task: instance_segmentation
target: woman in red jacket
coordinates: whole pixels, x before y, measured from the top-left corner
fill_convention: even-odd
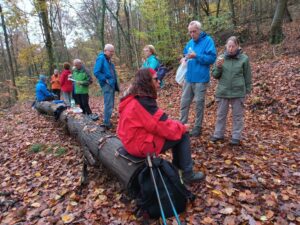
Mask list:
[[[64,100],[67,106],[70,106],[70,104],[72,96],[72,92],[73,88],[72,81],[68,80],[69,75],[72,73],[70,69],[70,64],[67,62],[66,61],[63,65],[64,69],[61,74],[60,79],[61,88],[63,100]]]
[[[128,91],[128,94],[122,98],[119,107],[119,121],[117,131],[118,136],[129,154],[138,157],[146,157],[147,153],[155,153],[156,155],[171,148],[173,155],[173,159],[172,163],[179,169],[183,171],[183,181],[186,183],[198,182],[204,178],[204,174],[201,172],[193,173],[193,162],[191,157],[190,142],[188,133],[189,127],[176,120],[169,119],[167,115],[160,109],[159,109],[156,101],[157,95],[157,91],[159,87],[159,81],[156,72],[152,69],[140,69],[136,74],[133,82]]]

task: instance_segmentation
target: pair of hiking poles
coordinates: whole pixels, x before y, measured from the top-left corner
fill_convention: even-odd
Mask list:
[[[151,175],[155,190],[159,206],[161,215],[163,222],[164,225],[167,225],[165,214],[163,208],[161,201],[160,196],[158,189],[158,188],[154,174],[153,169],[153,167],[150,154],[147,154],[147,160]],[[157,167],[157,170],[159,174],[159,176],[161,180],[165,190],[170,204],[178,225],[182,225],[181,224],[179,217],[172,200],[163,177],[161,171],[159,167]],[[153,158],[155,158],[155,155],[153,155]]]

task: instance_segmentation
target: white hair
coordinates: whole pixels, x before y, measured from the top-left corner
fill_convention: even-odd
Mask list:
[[[111,44],[106,44],[104,48],[104,52],[106,50],[114,50],[114,46]]]
[[[191,26],[195,26],[200,30],[202,25],[201,24],[200,22],[195,20],[196,21],[191,21],[189,24],[189,28]]]
[[[58,69],[54,69],[54,73],[55,73],[60,71]]]
[[[74,59],[73,62],[73,64],[81,63],[83,62],[79,59]]]

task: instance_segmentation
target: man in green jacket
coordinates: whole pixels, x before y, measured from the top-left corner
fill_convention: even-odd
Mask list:
[[[89,90],[89,86],[91,82],[91,77],[89,72],[84,66],[81,60],[80,59],[76,59],[72,62],[75,68],[72,73],[72,77],[74,81],[74,88],[75,88],[74,92],[76,97],[75,101],[79,104],[81,109],[83,110],[83,114],[85,114],[90,115],[92,112],[89,105],[89,96],[88,94]]]
[[[234,35],[227,40],[225,53],[218,57],[216,64],[214,65],[212,75],[219,80],[218,86],[216,92],[216,101],[218,102],[217,119],[214,133],[210,140],[216,142],[224,139],[224,135],[226,127],[226,121],[229,105],[232,105],[232,111],[233,123],[231,145],[239,145],[244,124],[243,118],[244,112],[244,104],[245,96],[250,93],[252,84],[250,63],[247,55],[243,54],[240,48],[238,40]]]

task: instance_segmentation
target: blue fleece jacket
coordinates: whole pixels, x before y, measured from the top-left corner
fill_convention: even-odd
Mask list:
[[[100,53],[97,58],[94,67],[94,74],[95,76],[98,80],[101,87],[103,87],[107,82],[112,88],[117,87],[117,73],[116,73],[114,64],[109,60],[106,57],[104,53],[105,52],[100,52]]]
[[[204,32],[201,32],[197,41],[195,41],[192,39],[188,42],[184,49],[183,54],[187,56],[189,48],[191,48],[193,52],[197,53],[196,54],[196,57],[188,60],[187,71],[185,78],[186,81],[192,83],[205,83],[209,82],[210,78],[209,74],[210,70],[210,65],[214,63],[216,59],[216,54],[217,56],[216,49],[214,43],[214,42],[211,37]]]
[[[40,79],[36,85],[36,97],[37,101],[43,101],[48,97],[50,97],[54,95],[48,90],[46,85],[44,81],[41,80]]]

